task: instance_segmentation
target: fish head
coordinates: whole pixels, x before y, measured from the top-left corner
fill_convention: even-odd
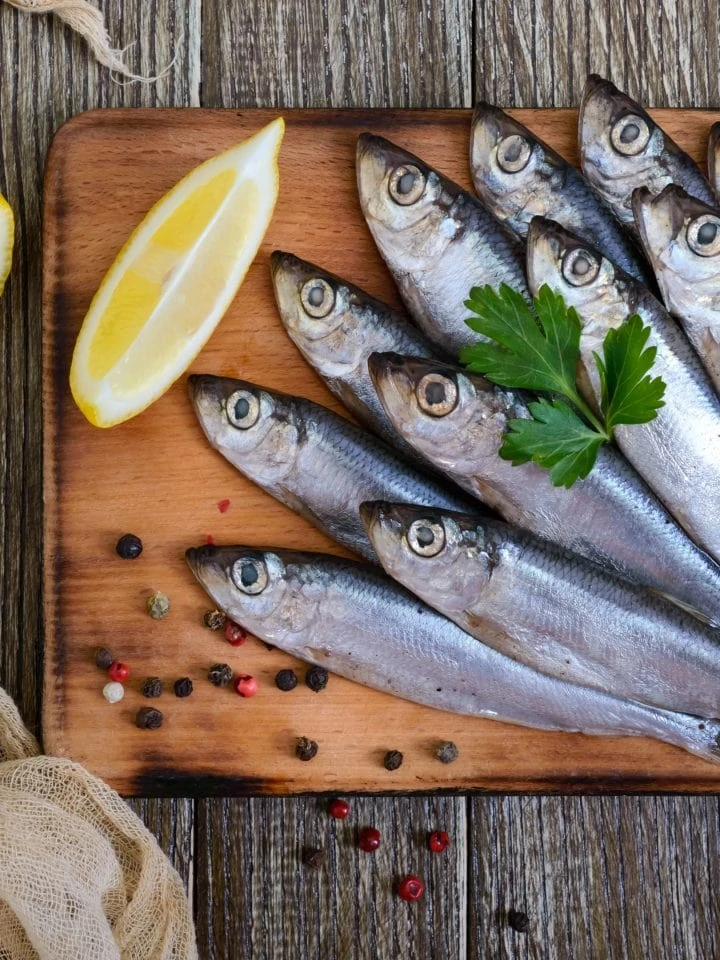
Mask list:
[[[274,632],[273,627],[284,611],[288,586],[285,563],[281,556],[271,551],[242,546],[221,547],[212,545],[187,549],[186,560],[191,571],[219,609],[234,621],[250,631],[264,637]]]
[[[652,183],[655,190],[661,189],[668,180],[669,174],[664,175],[662,182],[657,179],[664,166],[661,158],[666,150],[673,152],[674,145],[639,105],[609,81],[595,75],[589,75],[581,103],[578,134],[583,171],[588,179],[614,203],[623,202],[629,212],[629,199],[633,188],[643,182]]]
[[[456,226],[452,218],[447,216],[447,208],[455,198],[446,194],[444,179],[417,157],[383,138],[366,132],[359,137],[356,154],[356,170],[360,203],[364,215],[383,256],[390,257],[397,268],[424,261],[431,256],[439,256],[455,234]]]
[[[389,574],[423,599],[429,599],[441,593],[444,601],[461,611],[476,601],[479,593],[489,581],[495,565],[494,548],[486,543],[482,523],[477,518],[424,506],[371,501],[361,505],[360,512],[370,540],[383,567]]]
[[[619,325],[628,316],[633,281],[597,250],[580,237],[568,231],[553,221],[536,216],[531,222],[527,242],[527,264],[529,287],[535,296],[544,285],[563,296],[566,305],[577,309],[582,327],[583,350],[599,352],[608,329]]]
[[[452,471],[468,472],[478,468],[479,461],[484,457],[495,458],[502,443],[508,417],[520,415],[515,409],[516,399],[481,377],[468,374],[457,367],[428,359],[404,357],[393,353],[376,353],[369,356],[368,367],[379,397],[394,427],[414,448],[440,466]]]
[[[694,198],[679,186],[671,183],[657,196],[645,188],[635,189],[633,196],[633,209],[641,240],[654,269],[668,305],[677,312],[682,312],[682,302],[676,299],[683,296],[696,301],[702,294],[720,298],[718,279],[720,275],[720,211]],[[681,283],[670,279],[673,274]]]
[[[470,159],[475,188],[481,198],[489,202],[496,215],[506,218],[533,206],[539,181],[553,174],[548,165],[554,155],[523,125],[495,106],[481,101],[475,108],[472,126]]]
[[[362,316],[362,304],[356,291],[334,275],[289,253],[275,251],[271,257],[271,271],[276,302],[284,327],[295,344],[321,374],[328,377],[340,376],[349,369],[355,369],[361,362],[364,352],[360,328]]]
[[[281,394],[266,390],[250,382],[210,375],[190,375],[188,379],[189,395],[200,424],[211,445],[258,482],[267,483],[282,479],[293,467],[302,435],[302,428],[296,419],[290,399]]]

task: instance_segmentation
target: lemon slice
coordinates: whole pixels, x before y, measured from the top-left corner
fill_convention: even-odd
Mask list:
[[[133,417],[162,395],[188,366],[210,336],[235,295],[257,251],[271,219],[278,192],[278,153],[284,130],[284,120],[278,119],[244,142],[196,167],[152,208],[118,255],[93,299],[76,342],[70,373],[70,386],[77,405],[92,424],[107,428]]]
[[[2,294],[11,267],[14,239],[14,219],[11,207],[0,193],[0,294]]]

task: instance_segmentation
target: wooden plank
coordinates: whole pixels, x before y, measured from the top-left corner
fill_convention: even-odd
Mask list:
[[[700,960],[720,954],[720,908],[711,893],[720,870],[720,841],[717,798],[684,797],[474,798],[470,802],[469,957],[508,960],[553,958],[633,960],[638,957],[651,957],[655,960]],[[527,932],[516,932],[508,922],[509,910],[521,911],[530,918]]]
[[[200,0],[126,0],[108,6],[109,30],[119,48],[136,41],[138,24],[146,31],[147,41],[135,44],[126,54],[136,72],[157,73],[176,56],[175,68],[157,85],[119,85],[89,58],[85,44],[51,17],[28,16],[0,3],[0,49],[11,54],[0,57],[0,190],[8,197],[15,211],[17,228],[14,269],[0,307],[3,343],[0,352],[0,601],[3,613],[0,623],[0,682],[17,701],[25,721],[38,733],[41,666],[41,607],[39,603],[42,567],[41,384],[41,279],[40,218],[43,168],[47,147],[57,127],[69,116],[93,106],[145,105],[190,105],[199,101],[199,17]],[[136,805],[136,809],[174,861],[187,883],[194,808],[190,800],[160,800]]]
[[[393,956],[421,960],[463,960],[466,956],[466,823],[464,798],[438,797],[349,797],[351,812],[346,821],[334,820],[327,815],[327,798],[212,800],[199,804],[196,861],[199,917],[207,918],[198,928],[200,956],[208,958],[260,957],[296,960],[319,957],[347,960],[387,960]],[[398,879],[409,873],[421,876],[427,888],[420,902],[404,903],[395,892]],[[357,849],[357,833],[363,826],[377,826],[382,833],[381,847],[371,855]],[[426,832],[443,828],[453,840],[443,855],[429,852]],[[305,847],[322,848],[327,863],[317,871],[302,865],[302,852]]]
[[[140,417],[105,432],[89,426],[71,399],[66,379],[76,332],[97,286],[122,243],[151,204],[197,162],[260,128],[274,113],[135,111],[86,115],[66,126],[54,145],[48,168],[45,217],[46,308],[45,405],[47,635],[46,639],[44,729],[52,750],[79,760],[125,793],[271,794],[336,789],[368,791],[467,788],[526,790],[717,790],[720,769],[659,742],[557,735],[434,711],[335,677],[321,697],[302,687],[290,697],[276,690],[271,679],[290,658],[255,641],[236,652],[200,624],[208,601],[185,564],[183,551],[211,534],[219,541],[338,551],[329,538],[255,486],[209,448],[188,403],[184,378]],[[343,412],[291,344],[276,314],[267,261],[273,248],[294,250],[394,302],[397,297],[357,207],[353,159],[357,134],[368,127],[388,134],[465,183],[468,112],[350,114],[325,111],[290,113],[281,158],[281,191],[273,222],[240,294],[191,369],[244,377],[286,392],[303,395]],[[152,734],[133,725],[144,676],[193,677],[197,689],[190,701],[162,700],[166,724]],[[123,702],[110,710],[100,694],[103,680],[92,659],[99,625],[113,625],[115,654],[132,665],[134,676]],[[212,661],[224,660],[259,677],[262,691],[248,703],[212,687],[205,677]],[[537,133],[572,156],[575,112],[519,113]],[[662,114],[664,125],[694,152],[705,139],[713,114]],[[114,554],[115,539],[126,530],[138,532],[147,543],[141,559],[128,565]],[[173,599],[171,616],[159,623],[148,618],[143,600],[159,586]],[[323,744],[318,758],[308,765],[293,759],[294,739],[309,734]],[[436,762],[431,745],[441,739],[457,742],[462,757],[449,767]],[[407,762],[391,775],[381,768],[382,753],[394,746],[406,752]],[[111,725],[115,748],[109,753],[95,731]],[[232,509],[221,516],[217,503],[230,497]],[[315,174],[309,159],[320,154],[325,161]],[[388,731],[403,731],[400,743],[388,742]],[[198,728],[213,732],[210,740],[197,738]],[[256,728],[248,738],[241,716]]]
[[[509,6],[504,0],[478,0],[474,19],[476,60],[481,66],[475,74],[474,96],[503,106],[536,107],[550,106],[561,107],[577,106],[586,74],[596,71],[608,77],[648,107],[716,107],[720,105],[718,85],[718,6],[703,0],[674,0],[660,4],[641,4],[634,0],[625,0],[610,5],[581,0],[558,3],[553,0],[517,0]]]
[[[384,2],[377,4],[347,0],[322,0],[308,3],[295,0],[231,0],[225,3],[206,5],[203,18],[203,64],[202,103],[208,107],[274,106],[279,107],[449,107],[470,105],[472,0],[419,0],[413,3]]]

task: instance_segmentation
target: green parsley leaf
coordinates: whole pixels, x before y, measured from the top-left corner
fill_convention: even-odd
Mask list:
[[[570,487],[577,479],[586,477],[594,465],[600,446],[611,439],[616,425],[646,423],[654,419],[663,403],[665,385],[661,378],[648,376],[656,357],[656,347],[646,347],[650,332],[637,314],[630,317],[619,327],[608,332],[602,346],[602,357],[593,353],[601,384],[600,417],[580,394],[575,377],[580,355],[581,322],[577,312],[545,284],[530,306],[520,294],[504,284],[496,291],[489,286],[471,289],[466,305],[475,314],[465,322],[484,339],[461,350],[460,360],[471,370],[502,386],[555,395],[555,399],[528,404],[532,419],[510,420],[500,454],[515,465],[532,461],[549,470],[553,485]]]
[[[644,424],[655,418],[657,411],[664,403],[665,384],[660,377],[651,378],[647,375],[655,360],[657,347],[645,347],[650,334],[650,327],[644,327],[639,316],[635,314],[626,319],[621,326],[608,332],[603,343],[603,359],[593,353],[599,373],[602,391],[602,408],[607,429],[611,432],[617,424]]]
[[[547,284],[543,286],[534,302],[535,313],[521,295],[503,283],[497,292],[490,286],[472,288],[465,305],[477,315],[465,321],[470,327],[488,339],[463,348],[459,357],[471,371],[480,372],[492,381],[508,387],[567,395],[575,390],[575,369],[579,358],[580,322],[574,309],[567,309],[561,295],[554,294]]]
[[[542,467],[550,470],[552,485],[570,487],[578,479],[585,478],[594,466],[599,449],[605,438],[584,422],[567,403],[560,399],[542,400],[528,404],[532,419],[514,419],[509,421],[500,456],[516,465],[532,460]]]

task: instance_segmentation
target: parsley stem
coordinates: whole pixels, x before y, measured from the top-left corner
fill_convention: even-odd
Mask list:
[[[605,425],[595,414],[591,408],[584,400],[576,390],[567,392],[566,396],[590,425],[608,442],[612,439],[612,436],[607,430]]]

